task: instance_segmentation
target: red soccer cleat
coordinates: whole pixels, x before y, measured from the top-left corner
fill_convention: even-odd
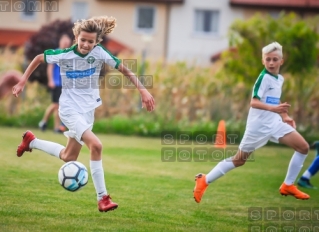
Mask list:
[[[116,209],[118,206],[119,205],[111,201],[111,199],[110,195],[106,195],[104,196],[103,196],[101,200],[98,203],[98,210],[101,212],[105,212]]]
[[[31,141],[32,141],[36,138],[34,134],[30,131],[29,130],[25,132],[22,137],[23,139],[22,141],[18,147],[17,152],[17,156],[20,157],[24,154],[23,153],[27,151],[30,152],[33,150],[31,149],[30,149],[29,145]]]

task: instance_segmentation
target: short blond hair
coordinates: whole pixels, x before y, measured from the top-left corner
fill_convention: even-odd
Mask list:
[[[277,42],[273,42],[262,48],[262,55],[264,56],[266,54],[270,53],[274,51],[277,51],[280,56],[283,57],[282,46]]]
[[[97,33],[97,43],[99,43],[104,39],[102,39],[104,35],[107,35],[113,32],[113,31],[116,26],[116,19],[112,17],[104,16],[100,16],[96,17],[93,17],[89,19],[85,20],[78,20],[78,21],[74,23],[74,27],[72,28],[74,36],[76,37],[81,33],[79,32],[84,31],[90,33]]]

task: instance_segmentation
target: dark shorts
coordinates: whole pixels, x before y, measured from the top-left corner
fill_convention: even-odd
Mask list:
[[[63,87],[57,86],[59,87],[55,87],[51,90],[52,96],[52,102],[55,103],[59,103],[59,98],[61,94],[62,88]]]

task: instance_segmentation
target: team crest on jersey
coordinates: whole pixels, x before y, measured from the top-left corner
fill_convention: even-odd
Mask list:
[[[93,56],[89,56],[87,59],[87,61],[90,65],[91,64],[95,62],[95,58]]]

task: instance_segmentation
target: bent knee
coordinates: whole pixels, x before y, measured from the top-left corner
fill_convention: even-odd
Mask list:
[[[233,160],[233,163],[235,167],[239,167],[244,165],[246,162],[246,160],[241,159],[239,160]]]
[[[306,142],[302,143],[302,144],[298,149],[297,151],[302,154],[308,154],[309,150],[309,144]]]
[[[98,141],[93,143],[92,143],[90,147],[91,152],[97,154],[101,154],[102,150],[102,143]]]

